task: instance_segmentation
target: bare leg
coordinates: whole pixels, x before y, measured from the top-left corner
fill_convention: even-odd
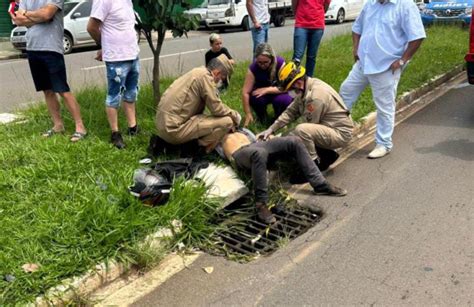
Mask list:
[[[53,129],[55,132],[59,132],[64,130],[64,124],[61,118],[60,113],[60,106],[57,95],[53,91],[49,90],[45,90],[44,93],[46,103],[48,110],[53,122]]]
[[[82,120],[80,111],[80,107],[76,99],[72,93],[70,92],[66,92],[64,93],[60,93],[64,100],[65,104],[67,108],[71,114],[75,123],[75,131],[78,132],[82,133],[86,133],[86,130]]]
[[[106,107],[106,112],[109,124],[112,131],[112,132],[116,132],[119,131],[118,122],[118,110],[112,107]]]
[[[135,103],[133,102],[124,101],[123,107],[124,109],[128,124],[128,127],[135,127],[137,123],[136,122],[136,114]]]

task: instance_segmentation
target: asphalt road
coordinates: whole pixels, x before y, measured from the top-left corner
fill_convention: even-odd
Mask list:
[[[0,61],[0,112],[10,112],[36,101],[43,101],[43,95],[36,92],[30,74],[27,59]],[[187,39],[186,37],[166,40],[161,53],[161,76],[178,76],[193,68],[204,64],[204,54],[209,48],[208,36],[210,31],[192,31]],[[73,91],[88,86],[105,86],[105,71],[103,63],[94,60],[96,51],[90,48],[86,50],[79,50],[65,57],[69,82]],[[223,34],[224,44],[230,51],[233,57],[239,61],[252,59],[252,42],[250,32],[231,30]],[[283,27],[278,28],[272,27],[269,33],[269,41],[277,52],[292,50],[293,46],[293,20],[287,20],[287,24]],[[141,73],[141,83],[150,82],[152,78],[152,71],[153,61],[151,50],[145,41],[140,45]],[[328,25],[323,39],[327,39],[335,35],[351,32],[351,22],[340,25]]]
[[[421,111],[396,127],[394,138],[394,151],[383,159],[369,160],[365,157],[374,145],[363,148],[335,169],[328,177],[330,181],[348,189],[349,194],[346,198],[313,197],[308,190],[300,191],[299,196],[304,204],[323,207],[327,215],[321,223],[274,254],[246,264],[239,264],[220,257],[202,256],[188,268],[174,276],[154,291],[137,302],[134,306],[196,306],[200,305],[225,306],[277,305],[282,306],[325,305],[445,305],[472,305],[474,301],[474,280],[473,276],[474,236],[473,218],[474,188],[474,86],[461,86],[448,92]],[[205,273],[202,267],[215,267],[212,274]]]

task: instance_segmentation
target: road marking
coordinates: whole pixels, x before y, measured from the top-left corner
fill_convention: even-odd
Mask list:
[[[169,57],[178,56],[193,53],[205,51],[208,49],[199,49],[195,50],[176,53],[165,55],[160,56],[160,60],[161,59]],[[104,68],[106,66],[103,64],[101,65],[93,66],[89,67],[81,68],[82,71],[87,71],[96,69],[100,68]],[[154,59],[154,57],[150,57],[141,59],[140,58],[140,62],[149,61]]]

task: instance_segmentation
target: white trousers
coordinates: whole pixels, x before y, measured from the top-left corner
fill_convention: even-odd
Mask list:
[[[376,123],[376,131],[375,140],[376,144],[382,145],[389,149],[393,147],[392,140],[392,136],[394,128],[395,118],[395,103],[397,88],[400,79],[401,71],[400,69],[392,73],[391,69],[381,73],[365,75],[358,60],[353,66],[348,76],[342,84],[340,90],[340,95],[349,110],[351,110],[353,105],[357,100],[364,89],[369,85],[371,86],[373,99],[377,110]]]

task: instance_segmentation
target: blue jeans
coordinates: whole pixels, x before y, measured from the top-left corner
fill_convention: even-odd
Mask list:
[[[293,60],[301,61],[303,57],[307,45],[306,66],[306,76],[312,77],[314,73],[316,58],[320,42],[324,33],[324,29],[311,29],[295,27],[294,32],[294,51]]]
[[[251,30],[253,42],[253,52],[255,58],[255,52],[256,48],[259,44],[268,42],[269,23],[263,23],[265,24],[261,24],[261,28],[259,29],[252,27]]]
[[[119,108],[122,100],[131,103],[135,102],[137,98],[138,92],[140,64],[138,58],[134,60],[113,62],[106,62],[107,77],[108,83],[108,91],[106,99],[106,107]]]

